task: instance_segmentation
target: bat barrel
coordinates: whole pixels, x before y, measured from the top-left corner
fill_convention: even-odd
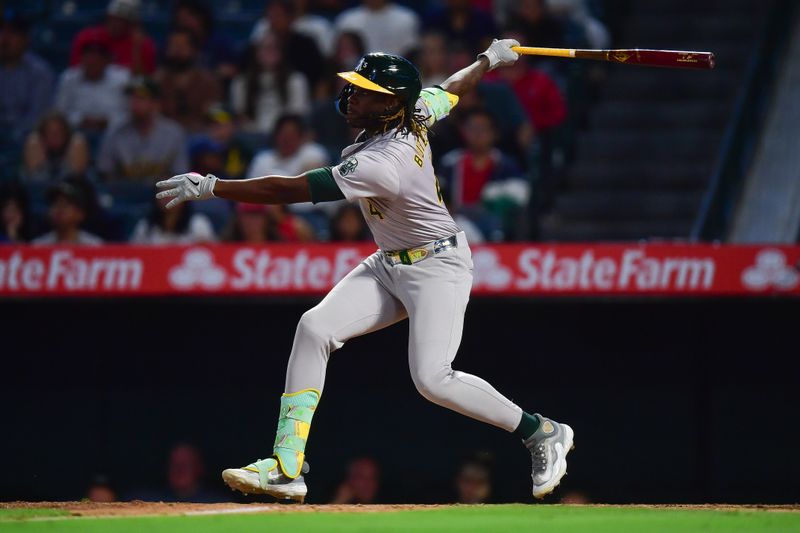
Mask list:
[[[607,59],[613,62],[646,66],[673,68],[698,69],[713,69],[715,65],[715,58],[713,53],[709,52],[683,51],[639,49],[625,49],[621,50],[609,50]],[[576,53],[576,57],[580,57],[580,53]]]

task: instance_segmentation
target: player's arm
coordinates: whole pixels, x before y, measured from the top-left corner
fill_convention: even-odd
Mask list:
[[[155,185],[163,190],[156,195],[157,198],[173,198],[167,205],[169,209],[180,203],[189,200],[204,200],[217,197],[240,202],[263,204],[287,204],[313,201],[313,203],[343,199],[343,194],[333,179],[331,169],[326,167],[310,171],[296,177],[276,176],[267,176],[243,180],[222,180],[210,174],[206,176],[195,173],[180,174],[169,179],[159,182]]]
[[[513,39],[496,40],[495,39],[486,51],[480,54],[474,63],[452,75],[440,85],[442,89],[457,96],[461,96],[473,90],[485,73],[499,66],[513,64],[520,55],[512,50],[512,46],[519,46],[519,42]]]

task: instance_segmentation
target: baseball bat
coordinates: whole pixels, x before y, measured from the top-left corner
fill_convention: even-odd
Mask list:
[[[713,52],[634,49],[593,50],[579,49],[549,48],[516,46],[511,49],[522,55],[530,55],[598,60],[624,64],[671,68],[698,69],[713,69],[715,65],[715,58]]]

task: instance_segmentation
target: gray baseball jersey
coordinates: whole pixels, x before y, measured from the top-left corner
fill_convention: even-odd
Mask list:
[[[342,163],[332,169],[333,177],[347,200],[358,202],[378,246],[385,251],[410,248],[452,235],[460,231],[446,208],[433,167],[428,138],[399,134],[393,129],[383,134],[349,146],[342,151]],[[453,103],[440,88],[424,89],[417,105],[425,116],[430,116],[429,125],[448,115]]]

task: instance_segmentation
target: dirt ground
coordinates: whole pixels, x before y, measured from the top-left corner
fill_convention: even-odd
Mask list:
[[[256,503],[248,504],[223,503],[215,504],[173,503],[132,501],[132,502],[99,503],[91,502],[12,502],[0,503],[0,509],[32,509],[36,508],[63,509],[73,516],[134,516],[179,515],[278,512],[383,512],[454,507],[450,505],[331,505],[267,504]],[[800,504],[792,505],[707,505],[629,505],[624,507],[698,510],[724,510],[729,511],[746,510],[800,512]]]

